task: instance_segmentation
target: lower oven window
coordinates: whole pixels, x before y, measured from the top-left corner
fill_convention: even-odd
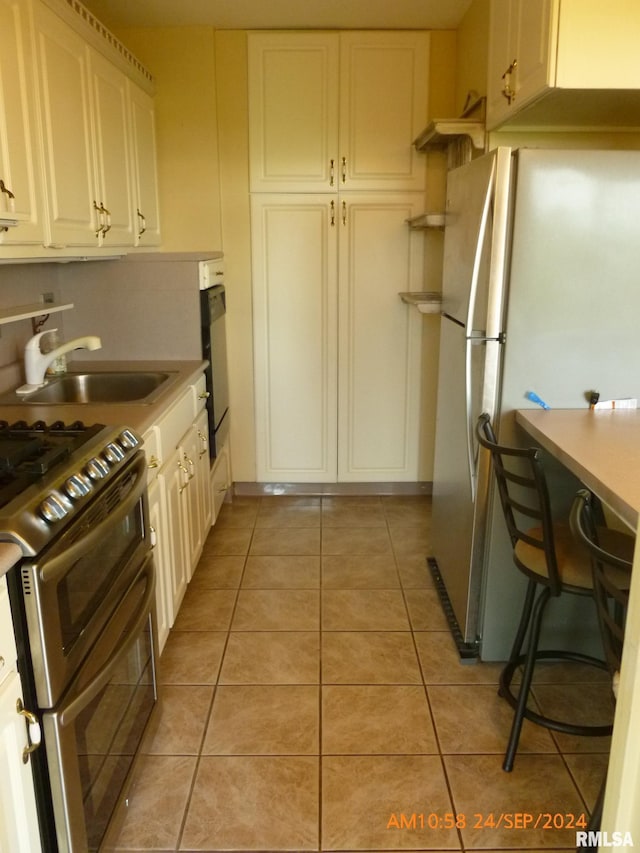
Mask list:
[[[155,590],[153,560],[149,557],[57,707],[43,713],[44,739],[49,767],[54,769],[51,775],[51,792],[59,849],[78,853],[99,848],[123,790],[156,700],[155,657],[156,653],[154,603]]]
[[[78,717],[74,727],[89,851],[98,849],[115,808],[155,701],[150,620],[147,629],[138,638],[108,684]]]

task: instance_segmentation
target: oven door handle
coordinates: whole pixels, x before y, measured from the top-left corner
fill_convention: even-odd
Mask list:
[[[64,546],[64,536],[59,543],[61,550],[57,556],[47,557],[44,567],[40,569],[40,577],[43,582],[48,583],[57,581],[68,571],[70,566],[84,553],[97,546],[104,538],[105,532],[109,527],[122,521],[130,512],[140,498],[146,487],[146,460],[143,453],[135,462],[133,467],[138,468],[138,477],[132,490],[114,511],[92,528],[89,533],[69,547]]]
[[[113,672],[123,656],[127,653],[131,637],[137,635],[142,629],[152,610],[152,603],[155,590],[153,557],[149,554],[141,571],[147,578],[147,584],[142,602],[134,615],[129,621],[118,642],[104,663],[90,681],[82,686],[79,690],[72,685],[58,712],[58,719],[61,726],[68,726],[87,706],[108,683]],[[112,619],[117,616],[117,609]],[[134,582],[140,577],[140,572]]]

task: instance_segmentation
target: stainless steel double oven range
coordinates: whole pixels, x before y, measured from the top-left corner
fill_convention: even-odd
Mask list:
[[[124,790],[139,744],[157,698],[155,663],[157,656],[153,557],[146,496],[146,464],[139,437],[130,429],[57,423],[50,425],[0,422],[0,540],[18,543],[24,556],[7,577],[26,707],[39,718],[43,743],[31,753],[43,849],[47,851],[97,851]],[[29,731],[39,731],[35,722]]]

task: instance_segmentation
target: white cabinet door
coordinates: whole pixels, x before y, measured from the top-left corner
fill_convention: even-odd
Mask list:
[[[318,32],[314,33],[250,33],[248,42],[249,82],[250,182],[251,191],[329,191],[337,184],[338,156],[338,74],[339,52],[337,33]]]
[[[250,187],[252,192],[334,192],[340,189],[420,190],[424,187],[425,163],[412,144],[427,120],[429,34],[424,32],[303,33],[251,34],[249,40]]]
[[[159,652],[161,653],[168,637],[171,624],[172,606],[171,597],[173,570],[172,559],[173,557],[170,526],[167,514],[166,497],[166,490],[163,473],[156,476],[148,489],[149,513],[149,522],[152,529],[152,540],[154,544],[154,561],[156,577],[156,601],[158,628],[158,638]]]
[[[41,116],[46,179],[49,232],[48,246],[97,246],[99,228],[95,182],[89,95],[90,85],[87,48],[83,39],[42,3],[35,3],[33,7],[41,108]]]
[[[212,499],[210,481],[209,433],[208,414],[206,408],[201,411],[196,420],[193,427],[196,437],[195,450],[197,454],[196,465],[196,479],[199,498],[198,503],[200,512],[201,544],[203,545],[208,535],[212,522]]]
[[[169,523],[172,554],[172,572],[169,601],[170,605],[170,624],[173,625],[186,590],[189,575],[188,558],[188,539],[187,532],[184,528],[183,513],[183,495],[188,479],[188,473],[182,461],[180,449],[176,449],[169,457],[166,469],[166,498],[167,516]]]
[[[129,94],[131,114],[132,145],[134,188],[135,245],[146,246],[157,246],[161,244],[160,227],[154,103],[152,97],[129,81]]]
[[[4,218],[18,222],[17,226],[4,230],[0,227],[0,246],[13,243],[26,244],[42,244],[44,239],[40,167],[35,140],[35,111],[30,42],[26,28],[25,6],[17,0],[0,0],[0,220]]]
[[[231,484],[230,455],[228,441],[218,451],[211,473],[212,517],[214,523],[218,516],[226,496]]]
[[[17,712],[17,702],[22,700],[21,684],[18,674],[14,672],[0,686],[0,850],[18,853],[37,853],[41,850],[31,768],[30,762],[23,763],[23,750],[28,744],[27,730],[25,718]]]
[[[133,202],[130,147],[128,90],[127,79],[121,71],[94,50],[89,50],[92,96],[96,186],[95,197],[100,208],[102,229],[98,239],[101,244],[107,246],[133,246],[134,240]]]
[[[488,122],[490,127],[507,118],[544,92],[550,85],[554,85],[559,6],[558,0],[491,0],[491,13],[488,76]]]
[[[428,112],[429,40],[425,32],[345,32],[340,34],[340,99],[339,188],[349,190],[423,190],[425,183],[425,157],[416,151],[413,142],[426,123]]]
[[[422,289],[424,248],[421,234],[409,228],[405,221],[423,211],[424,194],[350,194],[342,200],[339,233],[338,480],[342,482],[413,481],[418,480],[418,464],[421,374],[421,340],[422,318],[418,311],[402,302],[397,293]]]
[[[346,194],[338,196],[253,195],[254,323],[258,480],[266,482],[405,481],[418,479],[418,463],[421,336],[421,315],[400,300],[398,292],[422,289],[422,236],[407,227],[406,220],[423,210],[423,193]]]
[[[199,477],[200,469],[198,463],[199,459],[198,455],[200,442],[193,425],[184,436],[180,443],[179,452],[182,464],[185,470],[185,486],[181,493],[181,510],[187,562],[187,581],[190,581],[202,549],[203,541],[202,511],[200,505],[200,499]]]
[[[259,481],[332,482],[336,481],[337,401],[337,250],[338,206],[337,197],[322,195],[254,194],[251,199],[252,215],[254,346],[256,397],[257,475]]]

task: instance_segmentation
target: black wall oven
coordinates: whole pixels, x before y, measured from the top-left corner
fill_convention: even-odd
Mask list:
[[[226,338],[226,293],[224,285],[219,284],[200,291],[202,351],[203,358],[210,362],[205,372],[208,393],[207,404],[209,426],[209,448],[211,459],[215,458],[229,432],[229,395]]]
[[[15,500],[0,510],[1,537],[18,542],[27,553],[9,577],[10,600],[18,640],[19,667],[27,701],[36,706],[42,727],[44,745],[33,753],[43,850],[97,851],[122,795],[146,726],[157,699],[155,663],[157,657],[154,568],[149,530],[146,490],[146,462],[137,436],[129,430],[111,433],[103,430],[76,449],[22,494],[22,511]],[[13,435],[38,437],[38,430],[23,428],[13,430]]]

